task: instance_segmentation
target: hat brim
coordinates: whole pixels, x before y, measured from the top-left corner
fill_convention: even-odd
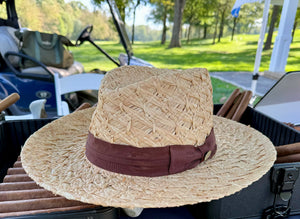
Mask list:
[[[177,174],[159,177],[141,177],[118,174],[98,168],[89,162],[85,156],[85,144],[92,115],[95,108],[92,108],[76,112],[56,120],[37,131],[26,142],[21,153],[22,164],[29,176],[44,188],[67,198],[103,206],[126,207],[141,207],[145,208],[160,207],[171,207],[215,200],[232,194],[246,187],[264,175],[272,166],[276,157],[275,148],[269,139],[254,129],[221,117],[214,116],[214,128],[218,149],[215,156],[192,169]]]

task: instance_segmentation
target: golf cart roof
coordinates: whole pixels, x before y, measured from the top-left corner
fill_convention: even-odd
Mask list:
[[[129,59],[133,56],[133,52],[129,38],[126,31],[124,21],[123,21],[119,12],[119,10],[114,0],[107,0],[107,1],[109,5],[112,16],[114,22],[121,40],[121,42],[129,58]]]
[[[15,7],[15,1],[13,0],[0,0],[0,3],[1,5],[5,2],[6,5],[7,19],[0,18],[0,26],[9,26],[15,28],[19,28],[18,18]]]

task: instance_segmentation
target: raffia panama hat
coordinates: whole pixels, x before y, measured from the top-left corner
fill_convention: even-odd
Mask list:
[[[246,187],[264,175],[272,166],[276,156],[275,148],[268,138],[252,128],[224,118],[213,116],[212,88],[209,75],[206,69],[172,70],[133,66],[124,66],[108,72],[102,81],[100,86],[97,107],[75,112],[54,121],[34,133],[26,142],[21,153],[23,166],[30,177],[43,187],[67,198],[98,205],[128,208],[140,207],[144,208],[159,207],[170,207],[214,200],[230,195]]]

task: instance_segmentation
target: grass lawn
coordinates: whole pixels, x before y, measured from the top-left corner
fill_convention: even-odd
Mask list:
[[[247,71],[252,72],[254,67],[255,57],[259,35],[236,35],[232,42],[229,37],[221,38],[221,43],[212,44],[212,39],[202,40],[193,40],[188,44],[182,40],[182,48],[167,49],[169,42],[162,46],[159,42],[136,42],[133,46],[134,55],[149,62],[159,68],[170,68],[183,69],[201,67],[207,68],[210,72],[217,71]],[[89,43],[87,42],[77,48],[71,48],[76,60],[82,62],[87,72],[95,68],[107,71],[116,67],[116,65],[108,59]],[[298,30],[295,35],[294,40],[290,47],[290,52],[286,67],[286,71],[300,70],[300,31]],[[214,102],[218,103],[230,94],[236,87],[230,84],[225,83],[217,79],[212,78],[212,82],[214,90]],[[124,48],[117,42],[101,41],[96,43],[109,54],[117,60],[119,53],[124,53]],[[260,71],[268,70],[269,67],[272,50],[263,51],[261,62]]]

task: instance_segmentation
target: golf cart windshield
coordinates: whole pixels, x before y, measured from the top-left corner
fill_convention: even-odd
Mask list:
[[[125,25],[121,17],[117,6],[115,2],[115,0],[107,0],[107,1],[109,5],[113,20],[119,34],[121,42],[125,50],[127,55],[121,53],[119,56],[120,64],[122,65],[126,64],[129,65],[133,65],[146,66],[153,67],[153,65],[145,61],[134,56],[132,46],[125,28]]]
[[[100,47],[94,42],[90,36],[93,29],[93,25],[88,25],[79,35],[79,36],[76,41],[76,45],[78,46],[82,44],[83,42],[88,41],[100,51],[108,58],[118,66],[129,65],[134,65],[145,66],[154,67],[151,64],[141,59],[137,58],[133,55],[133,51],[126,31],[124,22],[122,20],[118,9],[114,0],[107,0],[108,3],[110,8],[110,13],[111,11],[113,21],[116,28],[120,37],[120,40],[125,50],[126,54],[121,53],[119,56],[119,62],[118,62]]]
[[[114,0],[107,0],[107,1],[109,5],[114,22],[120,37],[121,41],[129,58],[129,61],[133,55],[131,44],[126,31],[124,22],[123,22],[117,6]]]

